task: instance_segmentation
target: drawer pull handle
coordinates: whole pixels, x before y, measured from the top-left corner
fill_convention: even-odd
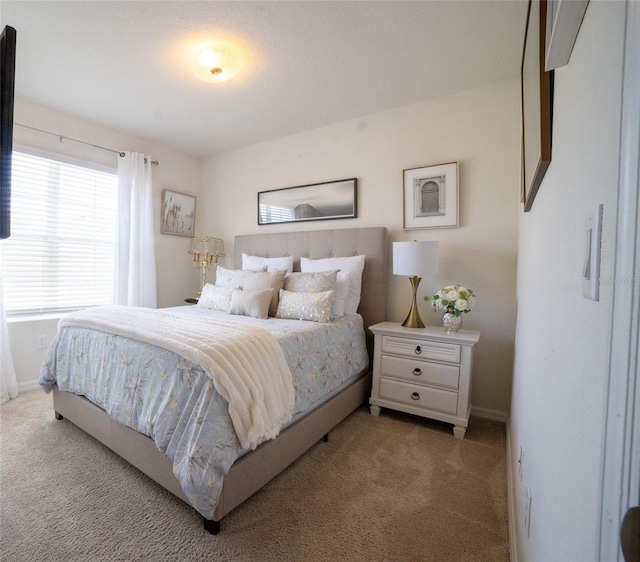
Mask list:
[[[416,368],[413,370],[413,374],[416,376],[420,376],[422,373],[420,368]]]
[[[418,344],[418,346],[416,346],[415,351],[416,354],[419,355],[421,354],[421,348]]]
[[[420,398],[420,396],[418,392],[414,392],[411,394],[411,398],[414,400],[419,400]]]

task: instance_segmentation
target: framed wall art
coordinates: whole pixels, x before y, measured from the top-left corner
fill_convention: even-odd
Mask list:
[[[547,0],[546,35],[545,70],[548,71],[568,64],[589,0]]]
[[[547,0],[530,0],[521,69],[522,127],[522,158],[523,182],[521,193],[525,212],[530,211],[534,200],[551,160],[552,122],[553,71],[545,71],[546,12],[547,8]]]
[[[258,225],[293,222],[353,218],[357,218],[357,178],[322,183],[258,192]]]
[[[404,230],[415,229],[453,227],[458,227],[458,162],[444,163],[417,168],[403,170],[404,194],[404,221],[403,226]]]
[[[162,202],[161,233],[192,237],[194,236],[195,220],[195,213],[196,197],[194,196],[165,189],[162,194]]]

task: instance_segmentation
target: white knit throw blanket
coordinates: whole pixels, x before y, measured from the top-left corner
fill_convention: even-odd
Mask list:
[[[217,319],[175,313],[152,309],[114,305],[91,308],[69,314],[60,320],[59,327],[75,326],[97,330],[138,340],[170,350],[200,366],[212,380],[216,389],[229,404],[229,413],[242,448],[254,449],[262,442],[277,436],[281,427],[291,419],[294,405],[294,393],[292,377],[283,352],[275,336],[260,327]]]

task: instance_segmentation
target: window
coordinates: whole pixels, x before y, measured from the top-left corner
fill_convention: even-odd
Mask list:
[[[82,164],[66,162],[14,150],[12,176],[12,220],[11,237],[0,243],[5,305],[8,314],[43,313],[67,311],[112,302],[114,247],[116,235],[117,173]]]

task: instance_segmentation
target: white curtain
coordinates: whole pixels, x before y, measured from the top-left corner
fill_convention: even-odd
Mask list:
[[[115,263],[114,302],[117,304],[155,308],[157,306],[155,249],[152,186],[151,157],[133,152],[127,152],[118,159],[118,222]]]
[[[12,358],[6,317],[2,285],[2,275],[0,271],[0,405],[18,396],[18,388],[14,366]]]

